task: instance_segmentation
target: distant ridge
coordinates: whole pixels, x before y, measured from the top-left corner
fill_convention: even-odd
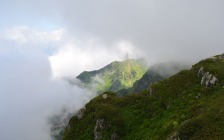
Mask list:
[[[115,92],[124,88],[128,88],[133,86],[133,84],[135,81],[140,79],[146,71],[147,70],[147,66],[144,60],[140,59],[134,60],[136,59],[128,59],[124,61],[115,61],[104,67],[98,70],[90,71],[85,71],[76,77],[78,79],[83,83],[84,83],[87,88],[93,89],[95,88],[98,92],[109,91],[113,91]]]

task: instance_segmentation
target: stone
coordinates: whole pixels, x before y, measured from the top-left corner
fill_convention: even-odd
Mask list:
[[[94,129],[94,140],[97,140],[102,139],[102,132],[104,128],[104,119],[98,119],[96,122]]]
[[[111,136],[111,140],[118,140],[119,138],[117,134],[117,133],[114,132]]]
[[[201,80],[201,86],[203,86],[205,82],[205,76],[203,76]]]
[[[180,138],[178,132],[175,133],[169,138],[166,140],[180,140]]]
[[[208,77],[210,73],[208,71],[207,73],[206,71],[205,76]]]
[[[102,97],[103,99],[107,99],[108,98],[107,94],[103,94]]]
[[[204,74],[204,69],[205,68],[201,67],[198,72],[198,76],[203,76]]]
[[[205,82],[205,87],[208,87],[209,85],[209,80],[207,78]]]
[[[213,76],[212,74],[209,74],[207,78],[209,80],[211,80]]]
[[[213,85],[215,85],[216,84],[218,79],[217,79],[214,75],[210,81],[210,84]]]
[[[208,72],[203,72],[204,74],[202,76],[201,82],[201,86],[209,87],[210,86],[214,86],[218,81],[218,79],[210,73]],[[203,68],[202,66],[199,70],[198,75],[199,76],[202,74]],[[196,98],[198,98],[197,96]]]
[[[199,93],[196,95],[196,99],[199,99],[201,97],[201,93]]]

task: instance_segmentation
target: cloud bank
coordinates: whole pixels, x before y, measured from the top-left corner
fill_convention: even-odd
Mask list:
[[[82,35],[90,34],[91,35],[99,36],[108,41],[108,42],[121,39],[130,41],[135,46],[147,54],[149,60],[173,60],[180,59],[192,61],[197,61],[203,58],[223,52],[224,41],[222,38],[224,35],[224,17],[223,19],[224,10],[222,6],[224,3],[222,0],[200,0],[196,1],[192,0],[184,1],[174,0],[170,1],[160,0],[142,0],[137,2],[134,0],[116,0],[110,1],[96,0],[94,1],[88,0],[82,1],[70,1],[66,4],[62,5],[64,16],[69,29]]]
[[[60,29],[53,31],[38,31],[26,26],[17,26],[0,32],[0,59],[0,65],[1,69],[0,74],[0,109],[3,113],[0,117],[0,139],[6,139],[15,140],[19,139],[28,140],[51,140],[49,118],[60,117],[60,113],[64,113],[61,117],[66,117],[68,113],[74,113],[88,102],[92,98],[96,95],[95,93],[70,85],[68,81],[63,80],[64,77],[71,76],[76,76],[81,72],[85,70],[97,69],[115,60],[121,60],[127,57],[133,57],[137,56],[138,52],[129,42],[122,41],[112,44],[111,48],[107,48],[103,42],[97,39],[85,41],[76,39],[64,29]],[[68,110],[65,112],[61,112],[64,110]]]
[[[149,61],[158,62],[166,60],[186,60],[194,62],[207,57],[221,53],[223,53],[223,48],[224,42],[222,38],[224,35],[224,17],[223,19],[224,10],[222,6],[224,3],[222,0],[192,0],[184,1],[174,0],[170,1],[160,0],[143,0],[139,1],[131,0],[115,0],[111,1],[97,0],[84,0],[80,1],[76,0],[68,0],[64,1],[58,0],[49,0],[45,1],[41,0],[32,0],[34,1],[25,0],[21,1],[15,0],[13,2],[3,1],[0,8],[2,12],[0,13],[4,20],[0,26],[5,27],[6,24],[13,25],[28,25],[36,28],[37,29],[49,29],[62,27],[69,31],[74,36],[86,42],[96,38],[102,40],[104,45],[111,48],[115,42],[125,41],[131,43],[136,49],[140,50]]]
[[[109,45],[104,44],[98,40],[88,40],[84,42],[79,40],[79,42],[75,41],[69,42],[65,44],[51,56],[49,58],[53,72],[54,77],[76,76],[85,70],[91,70],[98,69],[116,60],[123,60],[129,58],[134,58],[141,57],[141,53],[138,49],[134,48],[131,43],[123,41],[117,42],[113,44]]]
[[[80,108],[94,96],[94,94],[90,94],[86,91],[80,89],[76,87],[73,87],[65,81],[58,79],[59,80],[52,79],[50,65],[46,56],[40,52],[32,52],[26,51],[22,53],[18,52],[10,51],[10,55],[5,53],[0,55],[0,65],[1,69],[0,76],[1,77],[0,84],[0,108],[1,112],[0,121],[1,124],[0,129],[0,139],[19,140],[47,140],[51,139],[50,134],[48,123],[48,118],[60,111],[63,107],[65,108],[69,107],[74,112]],[[12,52],[15,55],[11,55]]]

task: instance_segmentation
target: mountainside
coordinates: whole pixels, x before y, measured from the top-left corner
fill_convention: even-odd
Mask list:
[[[191,67],[186,64],[184,64],[176,62],[168,62],[164,63],[161,63],[153,65],[148,69],[141,79],[137,80],[133,85],[133,87],[126,89],[119,90],[117,93],[119,94],[117,95],[123,95],[121,96],[132,93],[137,93],[143,90],[149,89],[151,84],[158,82],[167,78],[175,74],[180,71],[185,69],[189,69],[189,67]]]
[[[200,139],[207,140],[219,140],[224,139],[224,101],[224,54],[201,61],[193,66],[190,70],[184,70],[169,78],[152,85],[150,89],[146,90],[137,94],[132,94],[125,96],[117,96],[117,94],[110,92],[105,92],[92,100],[71,119],[65,131],[63,140],[80,139],[110,139],[114,140],[121,139],[136,140],[134,139],[145,140],[190,140],[188,139],[196,140]]]
[[[115,92],[121,89],[125,88],[132,87],[135,81],[140,79],[146,71],[147,67],[144,61],[139,59],[140,60],[129,59],[121,62],[115,61],[110,64],[99,70],[91,71],[85,71],[78,76],[77,77],[80,81],[84,83],[88,88],[95,87],[98,92],[109,91],[113,91]]]

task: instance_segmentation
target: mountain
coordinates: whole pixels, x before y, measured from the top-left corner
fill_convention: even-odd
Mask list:
[[[115,93],[111,92],[106,92],[93,99],[82,109],[77,114],[77,115],[71,118],[63,136],[63,140],[80,139],[112,139],[110,140],[125,139],[132,140],[136,139],[143,140],[147,139],[152,140],[199,140],[197,139],[209,140],[213,139],[218,140],[224,139],[224,101],[224,55],[219,55],[217,56],[203,60],[196,64],[189,70],[184,70],[169,78],[156,83],[152,84],[150,89],[141,92],[137,94],[130,94],[126,96],[119,96]]]
[[[87,87],[91,89],[97,88],[95,89],[99,92],[108,91],[113,91],[115,92],[121,89],[126,88],[132,87],[135,81],[140,79],[146,71],[147,69],[146,63],[142,60],[140,59],[136,60],[132,59],[127,59],[129,60],[121,61],[122,62],[117,61],[113,62],[106,66],[101,69],[92,71],[86,71],[82,72],[79,76],[75,77],[78,79],[83,83],[84,83],[86,87]]]
[[[122,96],[128,94],[133,93],[137,93],[143,90],[149,89],[151,84],[157,82],[158,82],[167,78],[175,74],[180,71],[185,69],[189,69],[190,66],[189,65],[177,62],[167,62],[165,63],[161,63],[153,65],[148,69],[141,79],[137,80],[133,85],[133,87],[126,89],[119,90],[117,93]]]

